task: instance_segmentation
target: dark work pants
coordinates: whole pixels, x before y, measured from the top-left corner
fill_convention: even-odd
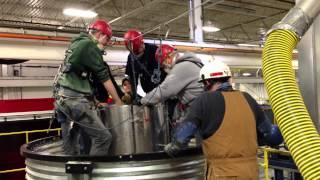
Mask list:
[[[68,114],[68,115],[73,121],[67,120],[61,123],[62,132],[63,140],[63,148],[66,154],[79,154],[79,137],[84,136],[90,138],[91,144],[91,148],[85,147],[81,147],[84,149],[90,149],[90,155],[107,155],[112,140],[112,136],[108,129],[105,127],[99,117],[97,109],[95,107],[94,102],[89,101],[86,97],[60,97],[57,101],[59,104],[58,111],[61,107],[61,111]],[[85,142],[81,145],[88,146],[88,139],[80,139]]]

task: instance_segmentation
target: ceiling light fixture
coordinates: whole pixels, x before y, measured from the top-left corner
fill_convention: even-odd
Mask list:
[[[214,26],[211,21],[207,21],[203,27],[202,26],[203,31],[208,32],[216,32],[221,30],[221,29]]]
[[[97,16],[97,13],[93,11],[89,10],[84,10],[71,8],[67,8],[63,10],[63,14],[70,16],[73,16],[87,18],[93,18]]]
[[[216,27],[212,26],[213,27],[208,26],[204,26],[202,27],[203,31],[208,32],[215,32],[220,31],[220,29]]]
[[[241,74],[246,77],[251,76],[251,73],[247,72]]]

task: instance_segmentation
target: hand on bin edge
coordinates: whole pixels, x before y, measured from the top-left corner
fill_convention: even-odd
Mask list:
[[[132,96],[130,94],[126,93],[121,97],[121,99],[125,105],[126,103],[127,105],[132,104]]]
[[[142,105],[141,100],[142,98],[138,96],[134,99],[133,104],[135,105],[142,106],[143,104]]]
[[[168,144],[164,147],[164,151],[171,157],[175,157],[182,148],[182,145],[180,143],[176,142],[172,142]]]

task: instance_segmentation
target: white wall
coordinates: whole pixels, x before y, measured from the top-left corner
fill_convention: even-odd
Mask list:
[[[51,82],[57,71],[57,67],[62,61],[64,57],[64,53],[69,43],[61,42],[28,40],[4,39],[0,39],[0,58],[26,59],[31,60],[22,64],[21,69],[19,65],[3,65],[4,68],[1,68],[0,75],[2,76],[6,75],[13,76],[13,71],[14,69],[19,71],[20,76],[34,78],[34,83],[37,83],[37,79],[41,78],[45,78],[45,80],[50,81],[46,87],[37,87],[37,84],[29,85],[27,86],[35,86],[33,87],[24,87],[24,85],[19,85],[15,88],[3,88],[3,93],[0,98],[7,99],[32,98],[42,98],[51,97],[51,87],[47,86],[52,84]],[[261,58],[259,54],[230,53],[226,54],[218,53],[220,54],[214,53],[210,54],[197,54],[202,60],[206,61],[214,55],[214,59],[222,61],[233,67],[237,67],[256,68],[261,67]],[[107,48],[107,56],[103,56],[109,65],[125,65],[127,60],[128,51],[123,48]],[[247,91],[257,99],[266,98],[266,94],[262,89],[259,84],[244,84],[240,86],[241,90]],[[37,65],[42,67],[26,67],[29,66],[35,66]],[[0,83],[1,85],[1,78]]]
[[[249,83],[251,84],[240,84],[239,86],[239,90],[242,91],[248,92],[250,95],[258,101],[258,103],[263,104],[267,103],[268,97],[266,90],[264,86],[264,84],[259,83],[253,84]]]
[[[64,42],[46,41],[27,40],[5,39],[0,39],[0,58],[5,58],[24,59],[45,61],[47,63],[55,63],[58,61],[62,61],[64,57],[64,53],[67,48],[68,44]],[[215,59],[220,60],[232,66],[246,66],[254,67],[261,66],[261,55],[256,54],[232,53],[225,53],[223,54],[214,52],[211,54],[198,54],[200,58],[206,59],[213,54]],[[107,47],[107,55],[103,58],[111,65],[125,65],[127,60],[128,52],[124,47]]]
[[[2,88],[2,91],[3,93],[1,97],[2,100],[15,99],[22,99],[22,95],[21,91],[22,92],[20,87],[12,87],[8,88]]]
[[[25,87],[23,88],[22,89],[22,98],[25,99],[42,98],[48,98],[52,97],[52,88],[50,87]]]
[[[24,64],[12,65],[12,69],[17,71],[19,72],[19,76],[26,77],[54,77],[57,72],[58,66],[59,65],[51,64],[44,64],[40,63],[34,64],[28,64],[22,63]]]

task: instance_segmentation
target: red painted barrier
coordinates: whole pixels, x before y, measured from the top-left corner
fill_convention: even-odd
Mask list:
[[[18,99],[10,100],[0,100],[0,113],[4,113],[21,112],[40,111],[53,110],[54,106],[53,105],[54,99],[52,98],[41,98],[39,99],[22,99],[16,100]]]

